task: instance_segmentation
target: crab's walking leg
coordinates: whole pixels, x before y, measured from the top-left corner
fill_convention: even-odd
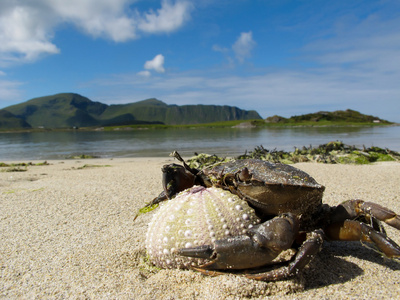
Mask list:
[[[362,222],[351,220],[345,220],[345,221],[332,224],[325,228],[325,233],[328,239],[332,240],[347,241],[358,241],[371,243],[376,246],[379,251],[383,253],[387,257],[392,258],[396,257],[400,257],[400,246],[384,234],[375,230],[370,226]]]
[[[342,203],[336,207],[332,215],[332,219],[336,218],[341,221],[348,219],[354,219],[360,216],[362,216],[369,220],[374,219],[382,221],[395,228],[400,230],[400,216],[393,211],[376,203],[363,201],[364,200],[349,200]]]
[[[323,240],[323,235],[324,235],[322,230],[314,230],[309,236],[299,249],[294,258],[287,266],[285,266],[265,272],[262,272],[254,274],[246,274],[245,276],[248,278],[257,280],[270,281],[281,280],[289,277],[295,275],[305,267],[322,248]]]

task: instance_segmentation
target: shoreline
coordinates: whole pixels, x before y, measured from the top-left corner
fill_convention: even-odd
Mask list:
[[[392,127],[396,127],[400,126],[400,123],[382,124],[353,124],[355,123],[343,124],[276,124],[249,126],[240,126],[242,123],[232,126],[201,126],[196,124],[192,125],[162,125],[159,127],[152,126],[148,127],[144,126],[140,127],[136,125],[132,126],[127,125],[123,126],[117,126],[111,128],[99,127],[87,128],[85,127],[76,129],[72,128],[59,128],[37,129],[38,128],[28,129],[4,130],[0,130],[0,134],[27,133],[35,133],[58,132],[99,132],[105,131],[109,132],[128,131],[157,130],[164,130],[173,129],[171,130],[187,129],[222,128],[226,128],[242,130],[250,129],[287,129],[294,128],[292,129],[301,128],[349,128]]]
[[[130,158],[103,158],[68,160],[47,160],[51,165],[39,166],[29,166],[25,172],[0,172],[0,234],[2,241],[0,248],[0,296],[6,298],[84,298],[153,299],[161,297],[167,299],[213,299],[217,298],[232,299],[246,297],[254,299],[310,299],[338,299],[373,298],[390,299],[400,295],[400,262],[383,258],[375,252],[357,242],[325,242],[323,249],[310,264],[308,268],[292,279],[276,282],[259,282],[232,275],[205,277],[196,272],[180,270],[153,270],[144,263],[145,256],[144,242],[146,230],[152,214],[141,215],[133,222],[137,210],[161,192],[161,166],[175,161],[169,157],[134,157]],[[312,163],[301,163],[293,165],[308,173],[325,186],[324,202],[334,206],[347,199],[358,198],[375,202],[400,213],[400,165],[397,161],[365,165],[331,165]],[[400,244],[399,232],[386,226],[388,236]]]

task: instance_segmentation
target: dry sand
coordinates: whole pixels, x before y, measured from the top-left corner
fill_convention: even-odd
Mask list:
[[[269,283],[253,281],[239,276],[229,275],[206,277],[192,271],[172,270],[152,270],[143,262],[145,232],[152,213],[141,216],[133,223],[136,211],[161,191],[161,166],[173,160],[167,159],[132,158],[128,159],[118,159],[51,161],[49,166],[30,166],[26,172],[0,172],[0,299],[40,299],[44,298],[59,299],[69,298],[76,299],[231,299],[251,298],[288,299],[387,299],[400,297],[400,262],[383,258],[377,253],[358,243],[326,242],[322,251],[304,272],[294,279]],[[351,198],[360,198],[376,202],[400,212],[400,163],[384,163],[364,166],[309,164],[295,165],[310,174],[319,182],[326,186],[324,201],[332,205]],[[400,244],[399,231],[388,229],[388,234]],[[99,166],[81,168],[86,164]]]

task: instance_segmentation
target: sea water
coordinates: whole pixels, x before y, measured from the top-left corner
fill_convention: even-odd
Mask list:
[[[84,154],[107,158],[120,157],[166,157],[175,149],[185,156],[192,156],[195,152],[202,153],[216,154],[222,156],[236,156],[252,150],[257,146],[262,145],[265,149],[292,151],[295,147],[310,146],[316,146],[338,140],[350,145],[361,147],[376,146],[393,150],[400,151],[400,126],[384,126],[380,127],[302,127],[280,128],[200,128],[160,129],[103,131],[59,131],[12,133],[0,133],[0,161],[9,160],[32,160],[63,159],[71,156]]]

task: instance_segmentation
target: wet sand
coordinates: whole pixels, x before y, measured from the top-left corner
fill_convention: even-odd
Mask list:
[[[193,271],[151,269],[145,261],[144,239],[151,213],[139,216],[133,223],[137,210],[161,192],[161,165],[172,162],[170,158],[127,158],[111,159],[49,161],[49,166],[29,166],[26,172],[0,172],[0,299],[67,298],[82,299],[238,299],[246,297],[256,299],[389,299],[400,297],[400,262],[387,259],[358,242],[325,242],[323,249],[306,270],[293,279],[276,282],[259,282],[233,275],[207,277]],[[356,198],[373,201],[400,212],[400,163],[382,163],[362,166],[303,163],[295,166],[307,172],[326,187],[324,202],[334,206],[345,200]],[[389,236],[400,244],[399,231],[386,227]]]

